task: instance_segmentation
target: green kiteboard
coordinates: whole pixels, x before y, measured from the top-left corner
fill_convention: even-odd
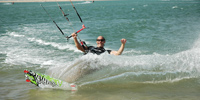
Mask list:
[[[38,73],[35,72],[30,70],[31,71],[27,70],[24,70],[24,71],[26,82],[30,82],[35,85],[41,88],[50,88],[59,89],[70,90],[75,91],[77,90],[77,86],[76,85],[72,83],[68,83],[64,81],[57,79],[51,77],[47,75]]]

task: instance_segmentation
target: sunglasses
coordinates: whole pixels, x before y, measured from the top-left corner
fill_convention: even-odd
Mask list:
[[[104,39],[96,39],[96,41],[101,41],[102,42],[106,40]]]

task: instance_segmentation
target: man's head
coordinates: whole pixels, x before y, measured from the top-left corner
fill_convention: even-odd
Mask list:
[[[97,47],[104,47],[105,42],[105,38],[103,36],[99,36],[96,41],[97,45]]]

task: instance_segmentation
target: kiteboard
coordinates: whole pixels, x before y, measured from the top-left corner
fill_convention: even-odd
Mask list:
[[[26,82],[29,82],[41,88],[48,88],[59,89],[70,90],[75,91],[77,90],[77,86],[73,83],[68,83],[64,81],[50,77],[49,75],[42,74],[29,70],[24,70],[25,78]]]

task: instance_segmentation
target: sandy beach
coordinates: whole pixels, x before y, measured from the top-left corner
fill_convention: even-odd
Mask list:
[[[5,0],[0,0],[0,3],[4,3],[13,2],[58,2],[67,1],[71,1],[69,0],[28,0],[30,1],[26,0],[11,0],[3,1]],[[70,0],[73,1],[94,1],[92,0]],[[113,1],[111,0],[93,0],[96,1]]]

